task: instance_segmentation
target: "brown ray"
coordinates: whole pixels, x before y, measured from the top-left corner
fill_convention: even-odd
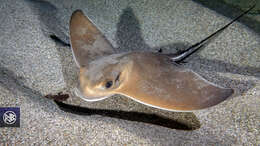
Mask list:
[[[87,101],[96,101],[101,100],[116,94],[121,94],[146,105],[166,110],[175,111],[189,111],[202,109],[210,107],[222,102],[233,94],[233,89],[227,88],[223,88],[206,80],[196,73],[177,64],[176,62],[181,61],[204,46],[214,37],[221,32],[238,19],[250,11],[253,7],[251,8],[211,35],[178,54],[165,54],[146,52],[133,52],[118,54],[112,46],[93,23],[85,16],[82,11],[77,10],[72,14],[70,22],[70,35],[72,50],[76,64],[80,67],[79,81],[80,83],[79,89],[76,90],[77,95]]]

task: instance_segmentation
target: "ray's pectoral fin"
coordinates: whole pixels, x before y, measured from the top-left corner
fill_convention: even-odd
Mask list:
[[[129,97],[143,104],[162,109],[173,111],[189,111],[202,109],[210,107],[215,105],[223,101],[233,94],[233,89],[223,88],[216,85],[207,81],[196,73],[190,70],[179,67],[170,63],[163,58],[151,59],[154,56],[149,56],[145,59],[139,62],[137,61],[130,75],[128,75],[132,77],[125,83],[125,86],[120,89],[118,93]]]
[[[173,111],[189,111],[198,110],[210,107],[218,104],[225,100],[232,95],[233,91],[232,89],[222,88],[215,85],[203,79],[199,76],[191,72],[186,72],[178,76],[181,77],[173,81],[169,82],[164,78],[159,79],[161,83],[156,82],[147,80],[145,81],[137,81],[139,85],[143,85],[136,88],[134,88],[134,84],[129,90],[129,88],[121,92],[121,94],[129,97],[143,104],[157,108]],[[170,80],[172,79],[166,78]]]
[[[105,37],[99,30],[91,21],[88,17],[85,16],[81,10],[76,10],[72,15],[70,21],[70,36],[71,46],[73,51],[73,55],[76,63],[79,67],[86,66],[87,66],[90,61],[102,56],[107,55],[114,53],[114,49],[112,46]]]

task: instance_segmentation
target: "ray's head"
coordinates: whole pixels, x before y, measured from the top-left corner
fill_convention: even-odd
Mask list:
[[[117,55],[112,55],[96,60],[92,61],[88,66],[89,67],[81,67],[80,69],[79,82],[79,87],[81,92],[84,96],[86,98],[90,100],[93,98],[93,100],[96,100],[113,95],[114,94],[123,86],[125,81],[128,79],[129,73],[131,69],[132,63],[133,62],[126,57],[122,57],[122,54],[115,54]]]

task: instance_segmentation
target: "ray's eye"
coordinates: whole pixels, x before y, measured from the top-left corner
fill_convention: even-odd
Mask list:
[[[105,85],[105,86],[107,89],[111,87],[113,84],[113,82],[111,81],[107,81]]]

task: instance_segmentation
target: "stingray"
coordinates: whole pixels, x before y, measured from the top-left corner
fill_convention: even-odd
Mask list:
[[[190,111],[208,108],[218,104],[225,100],[233,94],[234,90],[230,88],[224,88],[208,81],[198,74],[182,65],[183,60],[209,43],[214,38],[230,25],[254,8],[252,7],[229,23],[201,41],[182,51],[180,51],[174,54],[164,54],[160,51],[156,52],[148,51],[139,51],[137,50],[129,52],[121,52],[112,46],[106,38],[93,22],[80,10],[74,11],[71,17],[69,29],[70,31],[70,42],[74,59],[76,64],[80,69],[78,78],[79,84],[75,91],[76,95],[88,102],[100,101],[114,95],[122,95],[141,103],[152,107],[170,111]]]

